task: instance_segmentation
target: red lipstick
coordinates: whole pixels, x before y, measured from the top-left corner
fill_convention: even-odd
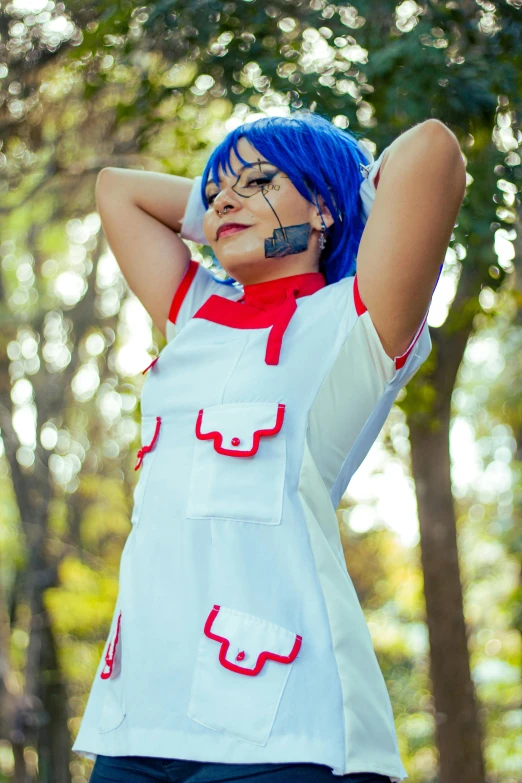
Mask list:
[[[248,228],[249,226],[242,224],[234,223],[228,222],[230,223],[224,223],[217,229],[216,239],[218,239],[222,236],[225,236],[236,232]]]

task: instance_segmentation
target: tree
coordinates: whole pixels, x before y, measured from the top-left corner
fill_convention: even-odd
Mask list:
[[[441,782],[484,780],[480,729],[470,674],[448,450],[452,394],[468,339],[489,314],[484,302],[500,288],[515,296],[514,267],[499,262],[493,248],[496,232],[518,225],[520,166],[521,25],[518,0],[497,7],[474,2],[376,3],[336,6],[321,0],[214,2],[165,0],[138,9],[123,0],[119,4],[70,2],[36,14],[10,7],[2,18],[8,94],[1,117],[5,174],[3,215],[11,233],[39,215],[42,237],[62,220],[91,212],[94,174],[105,165],[149,165],[188,175],[199,173],[210,146],[224,133],[226,120],[241,121],[250,110],[276,111],[309,106],[333,118],[340,127],[364,129],[380,149],[417,122],[436,116],[457,134],[468,163],[469,191],[456,227],[443,277],[457,280],[455,299],[445,323],[431,330],[434,351],[398,403],[407,414],[421,528],[421,545]],[[54,306],[47,300],[43,260],[34,264],[34,280],[20,287],[19,262],[4,270],[0,315],[4,336],[1,352],[8,383],[2,388],[2,433],[25,535],[28,557],[10,601],[17,607],[29,596],[33,614],[42,616],[42,592],[56,581],[56,559],[41,556],[48,538],[49,476],[46,451],[17,444],[10,384],[34,377],[37,443],[49,418],[44,369],[31,372],[30,355],[14,373],[16,345],[33,338],[39,356],[46,341],[38,339]],[[93,272],[79,274],[86,284],[75,308],[92,307],[85,322],[73,312],[57,314],[71,358],[62,371],[52,414],[56,417],[80,363],[81,344],[89,328],[107,336],[112,328],[92,308]],[[31,621],[29,651],[37,649],[40,630]],[[99,368],[116,385],[122,379],[99,359]],[[74,521],[69,521],[73,547],[81,543]],[[59,217],[46,204],[59,200],[64,214]],[[78,470],[80,476],[90,471],[83,455]],[[36,534],[32,532],[33,502],[38,512]],[[18,305],[14,294],[21,287],[26,290]],[[27,695],[39,689],[27,678]]]

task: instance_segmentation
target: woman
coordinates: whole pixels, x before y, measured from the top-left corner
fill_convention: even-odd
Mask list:
[[[314,114],[297,113],[290,117],[260,120],[237,128],[214,150],[200,182],[150,172],[103,169],[97,185],[97,201],[107,238],[128,282],[169,342],[149,368],[142,394],[142,444],[136,466],[141,472],[135,492],[131,531],[121,557],[119,593],[109,636],[73,750],[96,761],[90,783],[254,780],[265,783],[328,780],[331,774],[359,783],[404,780],[389,698],[357,596],[345,565],[335,511],[351,477],[373,444],[397,395],[431,351],[427,312],[465,189],[465,168],[455,136],[441,123],[432,119],[402,134],[375,162],[353,136]],[[193,260],[178,233],[189,201],[182,237],[205,239],[233,284],[224,286]]]

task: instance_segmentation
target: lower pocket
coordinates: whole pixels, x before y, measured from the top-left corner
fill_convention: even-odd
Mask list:
[[[103,682],[100,686],[104,692],[98,727],[98,731],[102,733],[113,730],[121,724],[126,715],[123,683],[122,628],[122,613],[119,611],[115,625],[110,635],[104,656],[104,665],[101,671],[100,676]]]
[[[302,643],[302,636],[270,621],[227,607],[214,605],[206,620],[204,630],[199,641],[187,716],[207,727],[258,745],[266,745],[275,721],[276,715],[289,675]]]

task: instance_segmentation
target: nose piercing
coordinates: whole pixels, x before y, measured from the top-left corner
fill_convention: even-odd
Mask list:
[[[226,205],[224,208],[223,212],[220,212],[218,209],[218,215],[222,216],[223,213],[227,214],[226,213],[229,208],[230,208],[229,205]]]

